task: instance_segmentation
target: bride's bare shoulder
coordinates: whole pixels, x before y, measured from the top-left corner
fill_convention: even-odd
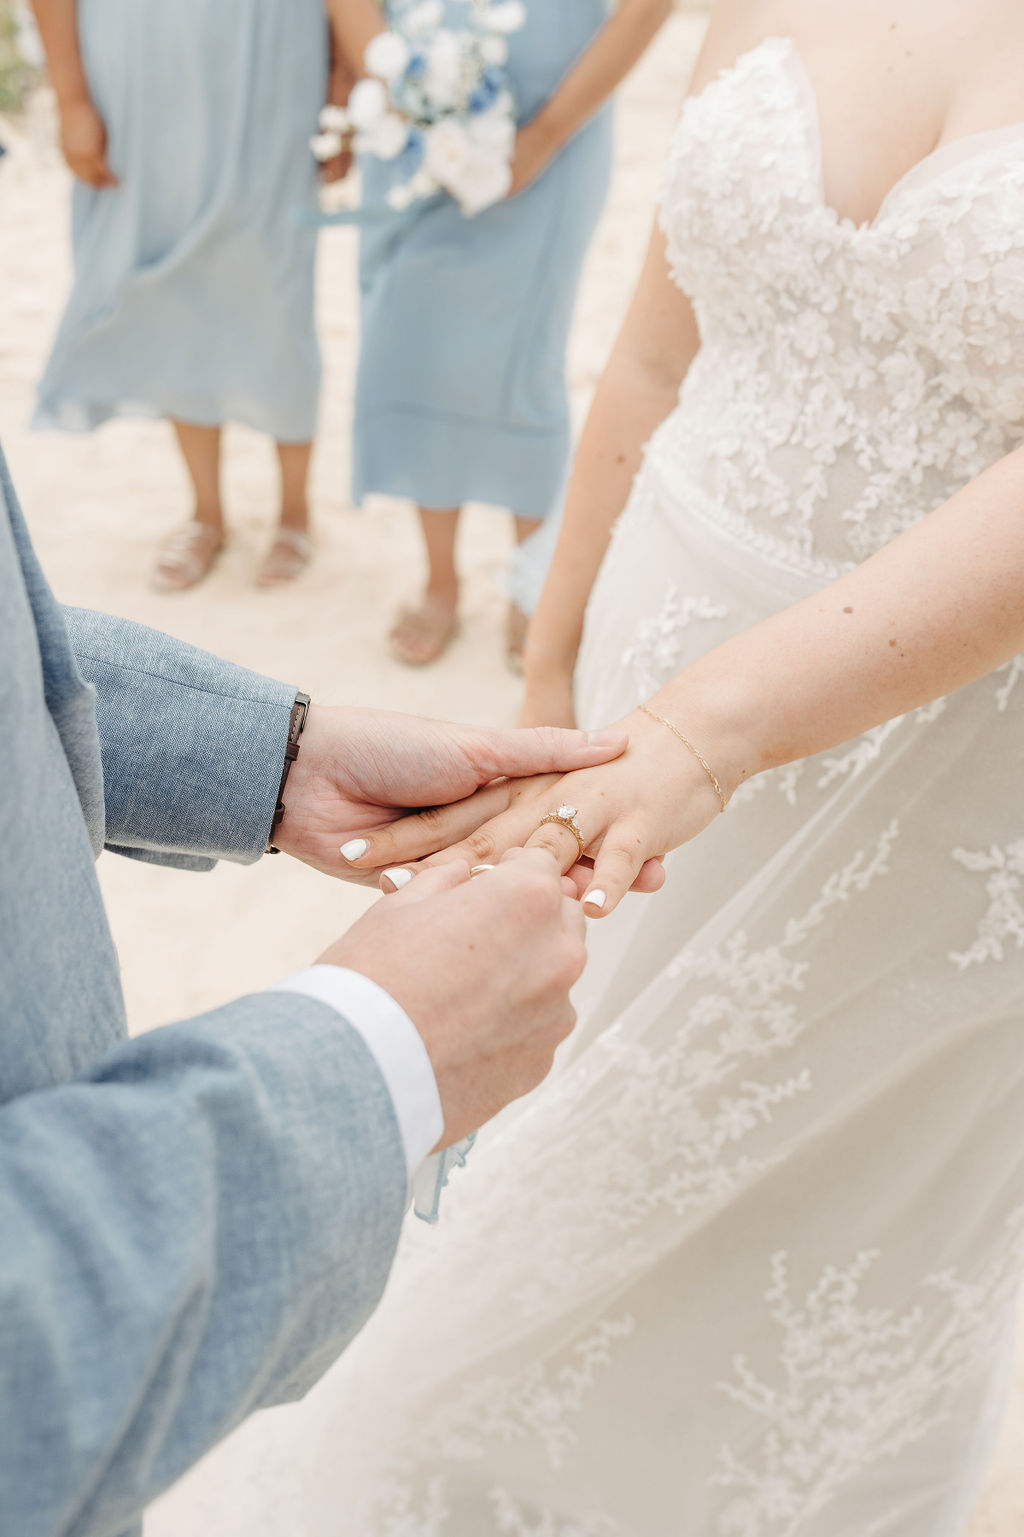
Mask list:
[[[802,6],[799,0],[716,0],[700,54],[689,87],[690,94],[696,94],[744,54],[770,36],[794,36],[799,30]]]

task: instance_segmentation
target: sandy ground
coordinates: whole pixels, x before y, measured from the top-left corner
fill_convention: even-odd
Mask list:
[[[347,504],[347,428],[355,344],[353,235],[331,230],[324,237],[318,286],[327,380],[313,484],[319,548],[316,566],[289,592],[258,592],[250,581],[271,526],[274,486],[269,445],[241,428],[228,434],[227,485],[232,545],[212,578],[196,592],[168,597],[152,593],[146,584],[154,543],[186,513],[186,488],[163,424],[125,421],[83,439],[28,434],[32,394],[68,282],[67,176],[52,148],[47,104],[38,100],[26,124],[4,129],[11,151],[0,171],[0,432],[45,566],[61,599],[139,619],[302,687],[322,701],[372,704],[482,722],[511,722],[519,688],[503,666],[501,570],[509,544],[508,519],[487,509],[471,509],[461,536],[466,579],[462,635],[440,666],[421,674],[391,662],[381,641],[389,616],[418,580],[418,553],[409,509],[384,500],[361,512]],[[99,867],[121,958],[132,1028],[144,1029],[258,988],[309,962],[370,900],[283,858],[246,870],[226,865],[201,878],[104,856]],[[627,301],[645,246],[661,159],[699,38],[700,20],[677,16],[622,94],[616,180],[582,289],[570,360],[574,405],[582,413]],[[969,1537],[1009,1537],[1024,1530],[1024,1364],[1021,1360],[1003,1441]]]

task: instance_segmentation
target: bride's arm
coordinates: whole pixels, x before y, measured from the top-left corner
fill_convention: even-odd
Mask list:
[[[513,193],[528,185],[561,148],[611,96],[637,62],[672,11],[672,0],[621,0],[615,15],[606,22],[535,117],[518,133],[514,169]],[[540,0],[549,5],[554,0]]]
[[[624,506],[648,437],[675,405],[680,384],[701,343],[692,309],[667,270],[664,236],[656,226],[632,304],[596,390],[578,450],[555,554],[528,636],[525,655],[526,688],[521,718],[523,724],[570,724],[572,681],[586,603],[606,550],[612,526]]]
[[[703,755],[728,798],[740,783],[762,771],[813,755],[983,677],[1024,649],[1024,448],[996,464],[919,523],[829,587],[732,638],[684,670],[647,702],[650,709],[681,731]],[[372,833],[362,864],[384,868],[451,844],[436,860],[464,859],[487,864],[521,844],[552,849],[566,870],[579,859],[575,839],[557,824],[539,825],[544,814],[564,801],[575,806],[595,867],[575,871],[584,892],[604,894],[591,911],[607,913],[615,907],[645,862],[687,841],[716,819],[721,803],[703,766],[665,725],[638,709],[618,724],[630,734],[627,753],[602,768],[488,788],[473,800]]]

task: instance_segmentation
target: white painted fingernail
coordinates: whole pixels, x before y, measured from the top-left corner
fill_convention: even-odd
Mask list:
[[[354,839],[341,846],[339,852],[346,861],[352,861],[358,859],[367,851],[369,844],[366,839]]]
[[[395,889],[400,889],[409,883],[413,878],[413,872],[407,868],[397,867],[383,872],[382,878],[389,880]]]
[[[591,906],[601,909],[604,907],[606,900],[606,893],[599,888],[595,888],[589,891],[584,899],[584,905]]]

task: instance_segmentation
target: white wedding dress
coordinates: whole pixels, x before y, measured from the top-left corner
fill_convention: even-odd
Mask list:
[[[353,1349],[304,1404],[249,1425],[198,1476],[184,1537],[944,1537],[963,1530],[998,1419],[1024,1256],[1024,659],[973,686],[829,753],[749,782],[714,826],[670,859],[667,888],[592,926],[579,1029],[547,1085],[488,1130],[445,1194],[438,1229],[412,1223],[383,1307]],[[857,228],[824,205],[815,99],[794,45],[768,38],[686,105],[670,154],[662,210],[674,274],[695,303],[703,343],[672,414],[654,436],[591,601],[579,679],[585,721],[615,719],[709,647],[812,591],[916,521],[1024,438],[1024,124],[941,148],[899,181],[873,223]],[[935,598],[954,614],[956,589]]]

